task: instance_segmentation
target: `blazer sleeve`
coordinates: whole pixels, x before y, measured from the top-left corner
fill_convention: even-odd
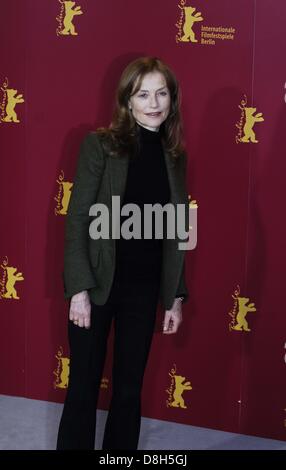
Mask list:
[[[67,213],[65,227],[64,264],[64,270],[63,274],[64,282],[64,296],[66,299],[71,297],[77,293],[91,288],[95,286],[95,282],[90,263],[88,249],[89,225],[90,221],[89,210],[91,205],[95,203],[105,165],[104,153],[98,137],[95,133],[89,133],[81,143],[76,174]]]
[[[189,292],[186,284],[185,277],[185,258],[182,269],[182,271],[180,277],[179,283],[175,297],[184,297],[183,303],[184,303],[188,300],[189,296]],[[181,155],[181,169],[185,183],[185,189],[186,187],[186,178],[187,160],[187,156],[185,152]],[[186,191],[186,211],[189,211],[189,203],[187,195],[187,189]]]
[[[180,278],[179,284],[177,290],[176,296],[174,297],[184,297],[183,301],[181,302],[183,303],[187,302],[187,301],[189,297],[189,293],[188,289],[186,285],[185,278],[185,262],[184,260],[182,271]]]

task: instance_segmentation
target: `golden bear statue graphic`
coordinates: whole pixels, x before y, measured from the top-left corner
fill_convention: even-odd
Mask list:
[[[16,104],[25,102],[24,101],[23,96],[22,94],[17,95],[17,91],[16,89],[12,89],[6,88],[5,90],[1,90],[6,91],[7,95],[7,103],[5,111],[6,111],[6,116],[1,120],[4,122],[11,122],[18,123],[20,122],[15,111],[15,108]]]
[[[185,390],[192,390],[192,387],[190,382],[188,381],[184,383],[184,382],[186,378],[182,376],[178,375],[174,375],[175,381],[175,389],[173,393],[173,397],[174,399],[172,403],[171,404],[172,407],[176,407],[187,408],[183,399],[182,394]]]
[[[253,130],[253,127],[256,122],[260,122],[264,121],[264,119],[262,113],[253,114],[256,112],[256,108],[250,107],[245,107],[245,117],[246,121],[243,128],[244,135],[241,139],[241,142],[247,143],[250,141],[253,143],[258,143],[258,141]]]
[[[13,267],[9,267],[5,266],[5,268],[7,272],[8,278],[6,284],[6,293],[2,297],[7,298],[20,299],[18,298],[16,290],[14,286],[17,281],[21,281],[25,279],[24,278],[21,272],[16,273],[17,269],[17,268]]]
[[[68,387],[69,373],[69,367],[70,359],[67,357],[62,357],[58,359],[61,361],[61,366],[60,383],[56,386],[59,388],[60,388],[64,389]]]
[[[59,214],[64,215],[66,215],[71,195],[71,189],[73,185],[73,183],[67,182],[61,182],[63,191],[63,195],[62,200],[61,202],[62,206],[59,212]]]
[[[185,16],[185,20],[183,28],[184,35],[180,38],[180,41],[185,42],[198,42],[198,41],[195,37],[194,31],[192,29],[195,22],[198,22],[203,21],[203,17],[201,16],[201,12],[194,13],[197,9],[190,6],[184,7],[183,7],[179,5],[180,8],[184,10]]]
[[[249,303],[249,298],[243,297],[238,297],[237,296],[239,309],[236,318],[236,325],[231,329],[238,331],[251,331],[248,325],[246,318],[247,313],[256,311],[255,304],[252,302],[247,305],[248,301]]]
[[[60,33],[60,34],[65,35],[78,35],[73,24],[73,20],[74,16],[78,15],[82,15],[83,13],[80,6],[78,6],[74,8],[76,2],[74,1],[64,1],[65,9],[65,16],[63,21],[64,27],[64,28]]]

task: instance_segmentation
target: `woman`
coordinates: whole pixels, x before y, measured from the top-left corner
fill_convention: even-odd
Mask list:
[[[71,299],[69,315],[70,370],[69,385],[60,426],[57,449],[94,449],[97,399],[105,360],[107,341],[112,319],[114,318],[114,350],[112,380],[112,398],[104,434],[103,449],[136,449],[138,444],[141,416],[140,398],[144,373],[153,335],[158,301],[162,302],[165,313],[163,325],[163,334],[171,334],[176,332],[182,320],[182,304],[188,295],[184,280],[184,251],[178,248],[178,236],[167,238],[165,221],[163,237],[154,239],[154,229],[151,238],[115,238],[114,234],[96,239],[92,236],[90,208],[94,203],[104,204],[108,209],[107,222],[112,220],[112,196],[120,196],[120,208],[130,203],[137,204],[141,210],[145,204],[172,204],[176,210],[177,204],[182,204],[185,211],[185,230],[188,231],[188,200],[185,185],[185,155],[181,143],[181,123],[179,107],[179,90],[176,78],[169,68],[157,58],[142,57],[129,64],[123,72],[118,86],[116,108],[110,127],[89,134],[83,142],[66,222],[64,273],[65,297]],[[118,219],[123,233],[123,227],[126,222],[126,213]]]

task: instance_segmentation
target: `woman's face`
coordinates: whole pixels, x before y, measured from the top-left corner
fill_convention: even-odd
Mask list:
[[[139,90],[135,94],[131,96],[128,104],[136,121],[142,126],[153,131],[158,131],[161,124],[167,119],[170,109],[171,99],[164,75],[159,72],[150,72],[144,76]]]

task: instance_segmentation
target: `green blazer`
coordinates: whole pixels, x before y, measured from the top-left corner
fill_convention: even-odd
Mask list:
[[[81,146],[76,175],[69,204],[65,228],[64,267],[64,294],[66,299],[84,290],[89,290],[90,299],[96,304],[102,305],[106,302],[110,292],[114,275],[116,255],[115,250],[115,240],[111,238],[94,240],[89,235],[89,226],[94,217],[89,216],[90,206],[97,202],[105,204],[109,209],[111,225],[111,216],[112,196],[120,196],[120,201],[123,201],[129,161],[127,156],[113,157],[106,153],[102,146],[100,136],[94,132],[90,132],[84,139]],[[185,264],[185,250],[178,250],[178,242],[183,240],[177,239],[163,239],[163,257],[160,287],[160,299],[164,309],[171,309],[175,296],[184,295],[186,301],[188,294],[185,282],[184,268]],[[174,204],[185,204],[186,224],[185,229],[188,230],[189,224],[189,204],[185,182],[186,158],[183,153],[175,164],[171,156],[165,150],[165,158],[170,187],[171,198],[170,202]]]

